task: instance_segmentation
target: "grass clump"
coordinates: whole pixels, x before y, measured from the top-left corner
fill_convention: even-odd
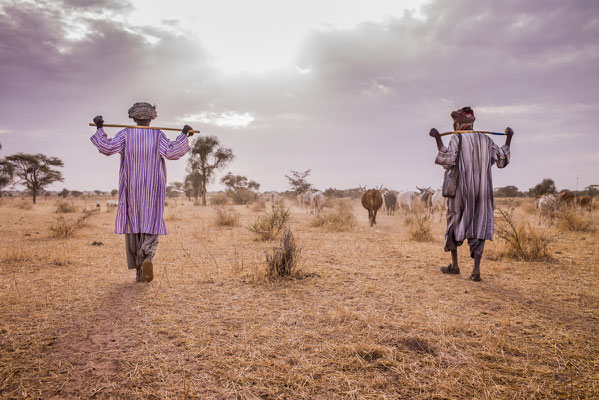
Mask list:
[[[256,212],[261,212],[265,210],[266,208],[266,201],[263,197],[259,198],[253,203],[251,207],[251,211]]]
[[[272,279],[288,277],[298,274],[297,266],[301,254],[301,250],[297,245],[294,237],[290,229],[288,227],[284,232],[278,247],[273,248],[272,253],[266,253],[267,275]]]
[[[232,227],[239,226],[239,214],[235,210],[222,207],[214,207],[216,214],[215,221],[215,225],[218,226]]]
[[[56,204],[55,213],[72,213],[76,211],[76,209],[74,205],[69,203],[65,201],[61,201]]]
[[[584,232],[595,232],[591,219],[584,219],[580,216],[579,216],[574,208],[560,206],[556,210],[556,214],[558,222],[558,227],[561,231]]]
[[[247,225],[247,229],[257,235],[262,240],[272,240],[286,227],[290,220],[291,215],[290,210],[281,206],[277,206],[269,210],[267,210],[253,222]]]
[[[311,227],[322,227],[329,231],[337,232],[351,230],[356,226],[356,219],[348,202],[341,201],[336,204],[334,211],[320,214],[311,222]]]
[[[86,226],[86,220],[91,216],[100,212],[98,208],[92,208],[88,210],[84,210],[83,215],[76,220],[72,221],[67,219],[62,215],[56,218],[54,222],[50,227],[51,237],[58,238],[68,238],[73,237],[76,230],[85,226]]]
[[[497,209],[498,215],[496,227],[496,235],[505,242],[505,255],[511,258],[524,261],[549,261],[553,259],[548,248],[553,239],[532,227],[528,222],[524,223],[519,223],[515,221],[513,215],[514,207],[512,206],[506,209]]]
[[[224,193],[214,193],[210,198],[210,204],[214,206],[223,206],[227,204],[228,202],[228,196]]]
[[[418,213],[413,213],[415,214],[408,215],[405,220],[406,225],[409,227],[408,231],[409,237],[411,240],[419,242],[427,242],[433,240],[432,231],[430,224],[430,218],[426,215]]]
[[[33,206],[32,202],[26,201],[22,201],[16,204],[17,208],[21,209],[22,210],[30,210],[34,207]]]

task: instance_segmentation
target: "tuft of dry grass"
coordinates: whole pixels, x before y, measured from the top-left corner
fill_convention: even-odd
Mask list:
[[[214,219],[214,222],[216,226],[232,227],[239,226],[239,213],[234,210],[230,208],[220,207],[213,207],[216,212],[216,215]]]
[[[278,247],[273,248],[272,253],[266,253],[267,274],[269,278],[284,278],[299,274],[297,267],[301,254],[301,250],[296,244],[295,239],[291,230],[288,228],[284,231]]]
[[[576,208],[570,207],[560,206],[556,208],[556,214],[558,222],[558,227],[561,231],[584,232],[595,232],[595,229],[593,225],[593,221],[589,218],[585,219],[577,213]]]
[[[224,193],[215,193],[210,196],[210,197],[209,201],[211,205],[216,206],[223,206],[228,204],[228,200],[229,200],[228,196]]]
[[[513,206],[506,209],[497,208],[498,217],[496,220],[496,235],[505,242],[505,255],[511,258],[524,261],[549,261],[553,259],[548,248],[553,240],[550,236],[532,227],[529,222],[518,222],[513,218],[514,210]]]
[[[84,210],[83,215],[74,221],[67,219],[62,215],[55,218],[54,222],[49,227],[50,232],[50,236],[56,238],[69,238],[73,237],[76,231],[81,228],[86,226],[86,220],[93,215],[100,213],[98,208],[92,208],[88,210]]]
[[[64,201],[60,201],[56,204],[55,213],[72,213],[76,211],[76,207],[72,204],[68,202]]]
[[[265,210],[266,208],[266,200],[262,197],[260,197],[253,203],[251,207],[251,211],[256,212],[261,212]]]
[[[352,211],[351,205],[345,201],[337,201],[335,207],[334,211],[321,213],[320,215],[316,216],[310,225],[313,227],[321,227],[332,232],[338,232],[352,230],[356,225],[356,219]]]
[[[427,215],[419,213],[413,213],[406,216],[404,223],[409,227],[408,229],[409,239],[419,242],[428,242],[433,240],[432,231],[430,223],[430,219]]]
[[[16,205],[16,207],[22,210],[29,210],[33,209],[33,202],[24,200],[19,202]]]
[[[271,240],[278,236],[278,235],[288,224],[290,220],[291,214],[290,210],[282,206],[275,206],[270,210],[266,210],[263,214],[259,216],[251,223],[246,226],[249,231],[254,233],[262,240]]]

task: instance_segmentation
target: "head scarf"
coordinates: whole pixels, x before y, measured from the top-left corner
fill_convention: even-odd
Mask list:
[[[128,111],[129,118],[140,120],[151,120],[156,118],[157,116],[156,106],[150,104],[146,102],[136,102]]]
[[[459,130],[463,130],[472,129],[473,124],[475,120],[474,111],[469,107],[464,107],[460,109],[451,113],[451,116],[454,121],[454,129]]]

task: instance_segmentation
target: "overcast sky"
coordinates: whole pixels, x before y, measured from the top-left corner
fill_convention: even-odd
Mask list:
[[[506,169],[494,171],[494,186],[515,185],[524,190],[551,176],[559,188],[579,188],[599,183],[598,123],[599,119],[599,2],[595,0],[453,1],[328,1],[242,0],[149,2],[112,0],[0,1],[0,157],[19,152],[48,154],[63,159],[65,180],[50,189],[108,190],[118,187],[119,156],[104,157],[88,140],[95,130],[88,125],[96,114],[104,115],[106,123],[131,123],[126,112],[136,100],[158,104],[158,117],[152,125],[180,127],[186,122],[204,134],[216,135],[237,157],[222,173],[244,174],[262,184],[261,190],[286,190],[288,171],[312,169],[311,182],[320,189],[383,185],[397,189],[415,189],[415,185],[440,187],[443,169],[432,164],[437,151],[428,129],[451,130],[450,112],[465,105],[475,109],[477,129],[502,131],[509,125],[516,131],[512,144],[512,162]],[[168,181],[182,181],[185,175],[186,158],[167,162]],[[503,137],[492,138],[503,145]],[[106,129],[113,136],[118,129]]]

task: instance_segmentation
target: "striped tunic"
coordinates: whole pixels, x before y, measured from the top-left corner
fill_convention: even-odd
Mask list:
[[[161,235],[166,235],[166,227],[163,216],[166,186],[166,172],[165,159],[174,160],[178,159],[187,153],[190,148],[187,136],[182,133],[173,141],[169,140],[161,130],[155,130],[127,128],[117,133],[113,138],[108,138],[101,127],[90,139],[102,154],[109,155],[120,153],[121,157],[119,176],[119,198],[114,232],[119,234],[142,233]]]
[[[510,159],[510,148],[504,145],[500,147],[484,134],[479,133],[462,134],[462,145],[459,166],[459,176],[456,197],[448,199],[447,225],[446,236],[453,231],[455,242],[460,242],[467,238],[476,239],[492,240],[494,231],[494,204],[491,168],[494,163],[499,168],[507,167]],[[441,165],[447,169],[455,164],[457,155],[458,137],[454,134],[449,143],[449,147],[443,146],[436,156],[435,163]]]

